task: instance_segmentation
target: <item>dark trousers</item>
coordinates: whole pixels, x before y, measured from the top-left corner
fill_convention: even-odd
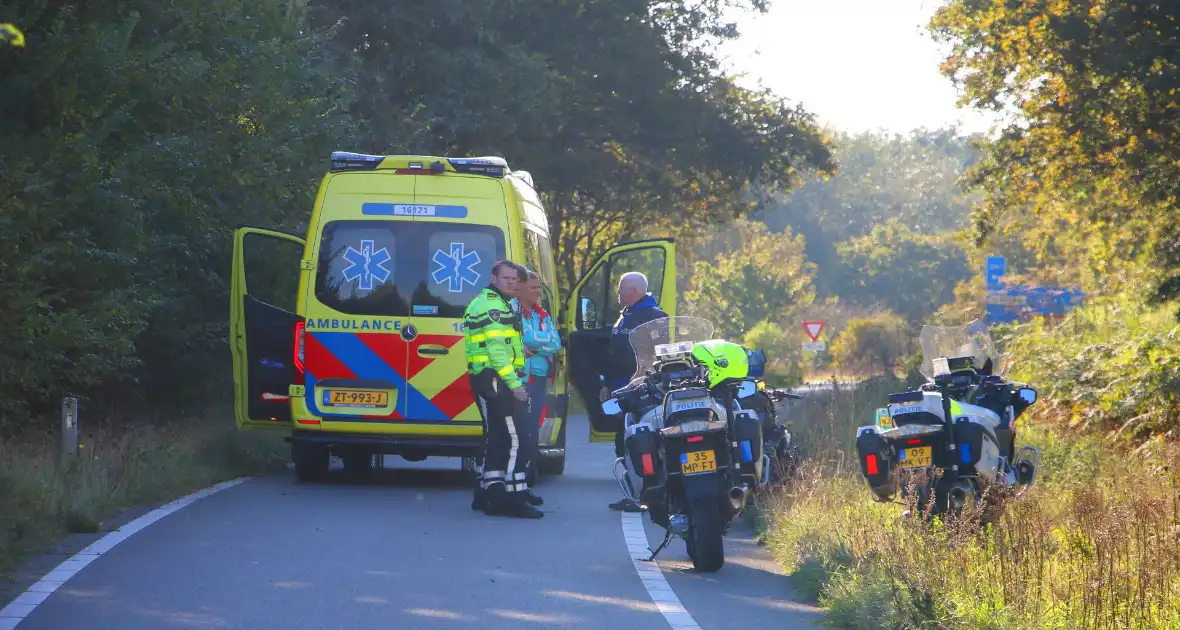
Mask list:
[[[527,446],[527,404],[517,402],[511,391],[493,370],[486,369],[470,378],[484,425],[484,448],[480,478],[480,487],[487,490],[500,485],[507,493],[522,492],[528,489],[527,476],[531,463],[530,450]]]
[[[543,419],[542,415],[547,401],[547,392],[548,378],[533,375],[530,382],[525,386],[530,396],[527,405],[527,417],[526,426],[528,433],[528,438],[522,448],[527,446],[528,450],[527,458],[530,462],[529,475],[529,485],[535,485],[540,456],[539,455],[539,430]]]

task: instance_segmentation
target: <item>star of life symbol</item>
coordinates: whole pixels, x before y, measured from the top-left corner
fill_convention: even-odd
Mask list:
[[[449,292],[462,292],[464,284],[477,285],[482,275],[473,268],[482,261],[479,255],[476,251],[467,252],[464,243],[457,243],[451,242],[449,253],[441,249],[435,251],[432,261],[437,266],[432,273],[433,280],[437,284],[447,284]]]
[[[358,288],[363,291],[372,291],[374,287],[374,280],[382,283],[386,282],[392,271],[383,266],[392,259],[386,247],[374,252],[374,240],[362,240],[360,251],[349,246],[342,258],[351,264],[343,271],[344,278],[350,282],[355,281],[359,279]]]

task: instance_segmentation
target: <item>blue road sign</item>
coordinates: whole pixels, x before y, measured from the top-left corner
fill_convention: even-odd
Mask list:
[[[985,276],[988,289],[998,288],[1001,284],[1001,279],[1006,273],[1007,262],[1005,257],[999,256],[988,256],[986,264],[986,272]]]
[[[1000,289],[989,291],[985,303],[986,320],[990,323],[1010,322],[1022,320],[1032,316],[1064,316],[1073,308],[1085,303],[1085,295],[1080,289],[1072,287],[1050,287],[1006,286]]]

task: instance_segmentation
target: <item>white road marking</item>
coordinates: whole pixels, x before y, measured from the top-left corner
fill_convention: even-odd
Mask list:
[[[668,583],[657,564],[646,560],[651,554],[641,514],[624,512],[621,519],[622,531],[635,569],[643,583],[651,600],[674,630],[700,630],[700,626],[683,606]]]
[[[243,477],[212,486],[181,498],[160,507],[126,524],[101,538],[57,566],[0,611],[0,630],[13,630],[56,590],[90,563],[136,533],[159,520],[201,499],[246,481],[249,477]]]

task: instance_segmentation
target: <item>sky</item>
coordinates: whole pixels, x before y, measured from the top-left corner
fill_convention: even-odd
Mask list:
[[[987,131],[993,118],[970,110],[956,108],[957,93],[952,83],[939,72],[943,49],[924,29],[942,1],[938,0],[773,0],[768,14],[732,13],[742,38],[725,44],[719,51],[732,71],[747,75],[737,82],[745,87],[764,86],[815,114],[821,123],[848,132],[885,131],[904,133],[923,126],[930,129],[956,125],[964,133]]]

